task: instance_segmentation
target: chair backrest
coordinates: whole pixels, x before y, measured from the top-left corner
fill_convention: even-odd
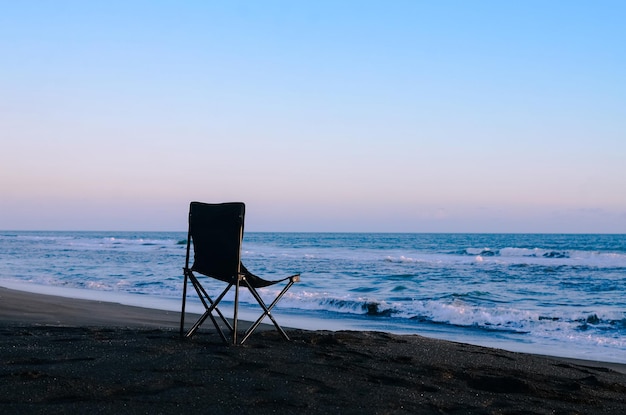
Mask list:
[[[189,239],[193,242],[194,262],[191,269],[205,275],[227,282],[233,282],[240,271],[241,255],[241,245],[244,227],[245,204],[240,202],[212,204],[191,201],[189,213]],[[187,267],[189,259],[189,243],[187,249]]]

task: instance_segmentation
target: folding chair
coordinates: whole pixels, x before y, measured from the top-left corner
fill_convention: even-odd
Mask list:
[[[233,203],[211,204],[191,202],[189,213],[189,225],[184,272],[184,280],[180,331],[181,337],[192,337],[206,319],[210,318],[224,342],[229,342],[221,326],[223,325],[230,332],[232,344],[237,344],[238,326],[239,292],[241,287],[247,288],[263,310],[261,316],[245,331],[239,344],[243,344],[260,324],[265,317],[269,318],[285,340],[289,340],[288,336],[276,321],[271,311],[292,285],[300,279],[300,273],[278,280],[268,281],[249,272],[241,262],[241,248],[244,230],[245,204],[237,202]],[[185,310],[188,280],[191,284],[206,310],[189,330],[185,332]],[[214,299],[209,296],[196,274],[200,274],[226,283],[226,288]],[[286,281],[285,286],[268,306],[258,293],[257,288],[270,286]],[[234,286],[234,312],[231,324],[218,307],[225,296]],[[190,255],[191,245],[194,253],[193,264],[190,268]]]

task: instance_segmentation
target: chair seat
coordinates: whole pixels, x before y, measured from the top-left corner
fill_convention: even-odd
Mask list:
[[[291,276],[279,279],[280,280],[267,280],[260,277],[252,273],[242,264],[240,266],[240,272],[245,278],[252,287],[257,288],[261,288],[271,286],[282,282],[291,279],[295,282],[299,281],[300,274],[295,274]],[[211,274],[207,271],[203,271],[201,268],[194,265],[191,270],[221,281],[234,284],[236,283],[236,277],[225,277],[215,274]]]

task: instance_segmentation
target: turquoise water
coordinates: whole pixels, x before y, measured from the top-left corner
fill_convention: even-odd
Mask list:
[[[276,309],[275,314],[285,325],[307,328],[376,330],[417,334],[515,350],[626,363],[626,235],[457,234],[247,233],[244,240],[243,261],[251,271],[269,279],[302,272],[302,281],[293,287]],[[109,300],[156,308],[178,309],[182,292],[182,267],[184,263],[186,234],[173,232],[5,232],[0,232],[0,285],[52,294]],[[209,290],[218,290],[219,284],[208,282]],[[252,303],[252,299],[244,296],[242,301]]]

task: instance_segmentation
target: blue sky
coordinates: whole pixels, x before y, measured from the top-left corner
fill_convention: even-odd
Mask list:
[[[185,230],[188,201],[245,201],[248,207],[246,229],[264,231],[548,232],[626,232],[626,30],[626,1],[228,1],[58,1],[0,1],[0,229],[77,230]]]

